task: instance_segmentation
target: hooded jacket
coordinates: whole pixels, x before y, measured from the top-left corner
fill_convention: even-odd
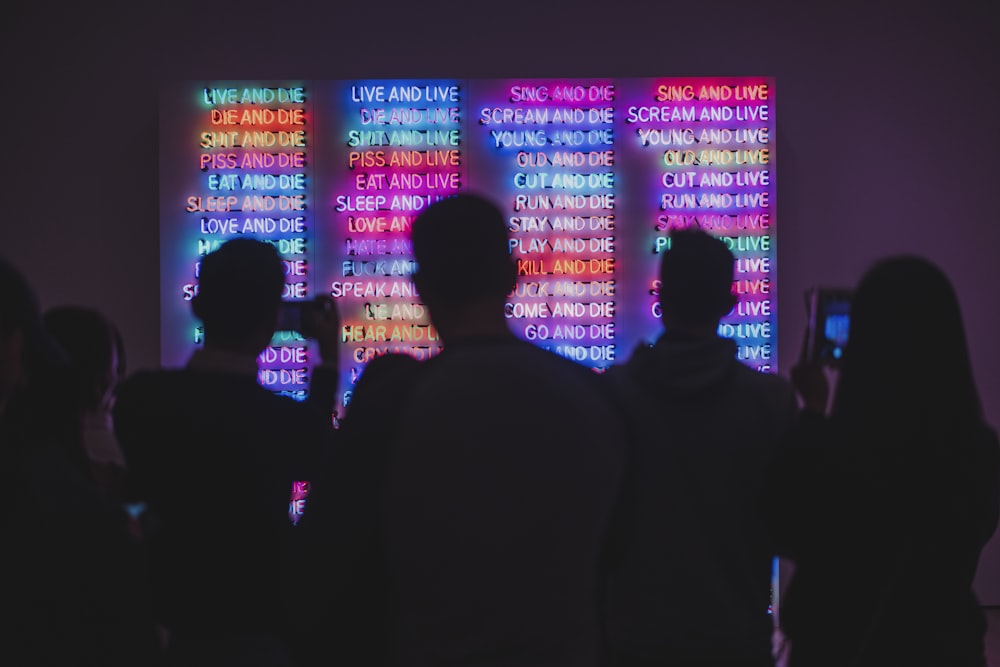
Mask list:
[[[606,592],[606,630],[611,652],[645,660],[714,660],[719,664],[744,660],[765,664],[770,659],[772,624],[769,614],[771,571],[774,551],[768,541],[762,514],[761,496],[769,464],[795,414],[795,396],[789,383],[778,376],[759,372],[736,360],[735,342],[721,337],[686,338],[664,335],[652,346],[639,346],[626,364],[613,367],[604,375],[629,413],[634,441],[626,494],[618,524]]]

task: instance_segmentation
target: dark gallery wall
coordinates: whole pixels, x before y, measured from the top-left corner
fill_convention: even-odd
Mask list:
[[[766,75],[776,78],[779,356],[783,373],[797,354],[804,320],[803,292],[809,285],[851,286],[874,259],[890,253],[917,252],[935,260],[952,278],[961,300],[977,379],[988,420],[1000,426],[1000,304],[998,151],[1000,147],[1000,46],[987,15],[988,3],[945,2],[916,12],[910,3],[848,2],[817,10],[814,3],[721,2],[651,3],[630,0],[485,4],[425,2],[247,2],[126,4],[119,8],[18,3],[0,22],[2,57],[0,144],[3,165],[0,252],[20,266],[37,287],[44,306],[76,302],[101,307],[122,327],[132,370],[158,362],[157,94],[161,80],[252,78],[348,79],[353,78],[456,77]],[[977,586],[984,604],[1000,605],[1000,539],[983,555]],[[935,314],[919,311],[900,336],[921,336],[921,322]],[[926,364],[934,364],[936,341],[927,340]]]

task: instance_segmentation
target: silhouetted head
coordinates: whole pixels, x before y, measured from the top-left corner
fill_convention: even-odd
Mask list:
[[[502,320],[504,300],[516,283],[516,271],[510,257],[506,222],[500,209],[487,199],[476,194],[461,194],[434,203],[414,220],[411,230],[413,250],[417,265],[413,280],[436,322],[445,311],[464,311],[474,304],[487,304],[496,308]]]
[[[266,346],[274,332],[285,281],[283,268],[279,254],[273,245],[249,238],[238,238],[229,241],[203,258],[200,266],[198,291],[192,302],[194,314],[204,323],[205,344],[256,354]]]
[[[36,295],[24,276],[11,264],[0,258],[0,414],[9,397],[18,389],[34,381],[39,381],[64,365],[64,358],[44,330]]]
[[[959,303],[950,281],[939,268],[924,258],[909,256],[897,256],[880,261],[867,272],[859,283],[852,299],[850,330],[834,406],[834,414],[863,422],[891,421],[902,430],[908,424],[918,430],[935,429],[931,422],[941,425],[956,420],[967,423],[981,419],[981,408],[972,373]]]
[[[96,309],[79,306],[61,306],[47,310],[43,316],[43,322],[46,330],[67,356],[78,383],[77,388],[81,407],[87,410],[95,410],[109,407],[114,390],[124,374],[123,344],[117,329],[111,321]]]
[[[667,329],[691,332],[714,333],[721,318],[733,308],[736,298],[732,291],[734,257],[723,241],[700,230],[690,228],[671,232],[669,250],[664,252],[661,260],[659,301],[661,305],[663,325]]]

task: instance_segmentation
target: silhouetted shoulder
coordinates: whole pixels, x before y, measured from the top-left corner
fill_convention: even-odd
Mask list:
[[[468,399],[470,392],[490,396],[493,403],[506,403],[513,405],[527,397],[545,396],[545,403],[554,406],[566,405],[587,398],[601,404],[606,395],[597,373],[581,364],[519,339],[484,339],[464,342],[452,346],[441,355],[425,363],[419,379],[420,386],[455,396],[460,403]],[[424,402],[433,399],[418,389],[413,396],[414,401]],[[598,407],[603,411],[607,406],[602,404]]]
[[[403,354],[387,354],[373,359],[367,365],[351,393],[351,399],[341,426],[341,449],[352,448],[364,450],[387,449],[390,440],[400,425],[400,417],[406,401],[422,373],[425,363]]]
[[[738,361],[734,361],[734,367],[733,372],[740,383],[748,387],[747,400],[757,400],[767,404],[775,409],[788,412],[789,419],[794,414],[796,406],[795,392],[791,383],[782,376],[768,372],[755,370]]]
[[[184,370],[145,371],[134,374],[122,386],[113,411],[114,429],[128,464],[135,469],[153,473],[163,460],[180,461],[187,457],[216,457],[220,465],[227,457],[248,458],[252,450],[259,459],[273,457],[276,467],[282,460],[298,468],[308,469],[313,466],[327,437],[329,418],[288,397],[280,396],[259,385],[254,375]]]
[[[366,366],[352,393],[352,402],[368,400],[369,395],[375,396],[379,395],[384,391],[396,392],[405,390],[418,376],[422,368],[421,362],[408,355],[402,354],[387,354],[373,359]]]
[[[275,409],[296,404],[294,400],[276,394],[259,385],[255,377],[226,373],[173,369],[165,370],[140,371],[128,378],[120,388],[115,408],[116,419],[130,410],[153,412],[170,412],[183,405],[186,412],[194,413],[202,409],[210,409],[220,412],[231,403],[249,399]],[[247,414],[251,419],[255,415]]]

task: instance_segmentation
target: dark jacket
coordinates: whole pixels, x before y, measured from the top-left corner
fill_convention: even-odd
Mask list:
[[[152,526],[149,542],[155,611],[159,621],[177,636],[197,638],[286,633],[289,616],[282,593],[282,561],[290,531],[289,502],[293,480],[311,480],[330,435],[329,416],[286,397],[280,397],[259,386],[252,375],[186,369],[137,373],[121,387],[114,412],[115,427],[138,494],[147,504]]]
[[[383,540],[392,589],[392,616],[398,664],[412,667],[447,664],[486,667],[596,667],[598,660],[598,569],[611,510],[618,492],[625,455],[621,422],[591,370],[512,336],[448,341],[445,351],[428,362],[399,419],[406,426],[396,435],[386,473]]]
[[[157,652],[141,550],[127,529],[126,514],[99,492],[82,449],[82,432],[75,404],[59,387],[71,386],[51,376],[14,395],[0,420],[0,533],[3,537],[5,570],[0,605],[4,622],[0,634],[0,664],[67,665],[104,665],[108,667],[141,667],[152,664]]]
[[[962,667],[984,665],[985,618],[971,587],[981,550],[997,526],[1000,455],[995,432],[982,425],[942,441],[934,437],[903,439],[805,412],[791,436],[790,443],[776,465],[768,503],[780,552],[795,561],[795,573],[782,607],[783,630],[791,642],[791,665],[883,665],[888,664]]]
[[[685,340],[662,336],[653,347],[639,347],[626,364],[610,368],[606,376],[629,409],[635,440],[629,483],[631,493],[617,533],[615,561],[607,583],[607,632],[610,652],[635,659],[667,661],[707,661],[712,664],[740,661],[765,664],[770,658],[771,620],[768,614],[774,548],[768,542],[760,503],[768,465],[794,415],[794,396],[790,385],[780,377],[759,373],[736,360],[733,340],[718,338]]]

